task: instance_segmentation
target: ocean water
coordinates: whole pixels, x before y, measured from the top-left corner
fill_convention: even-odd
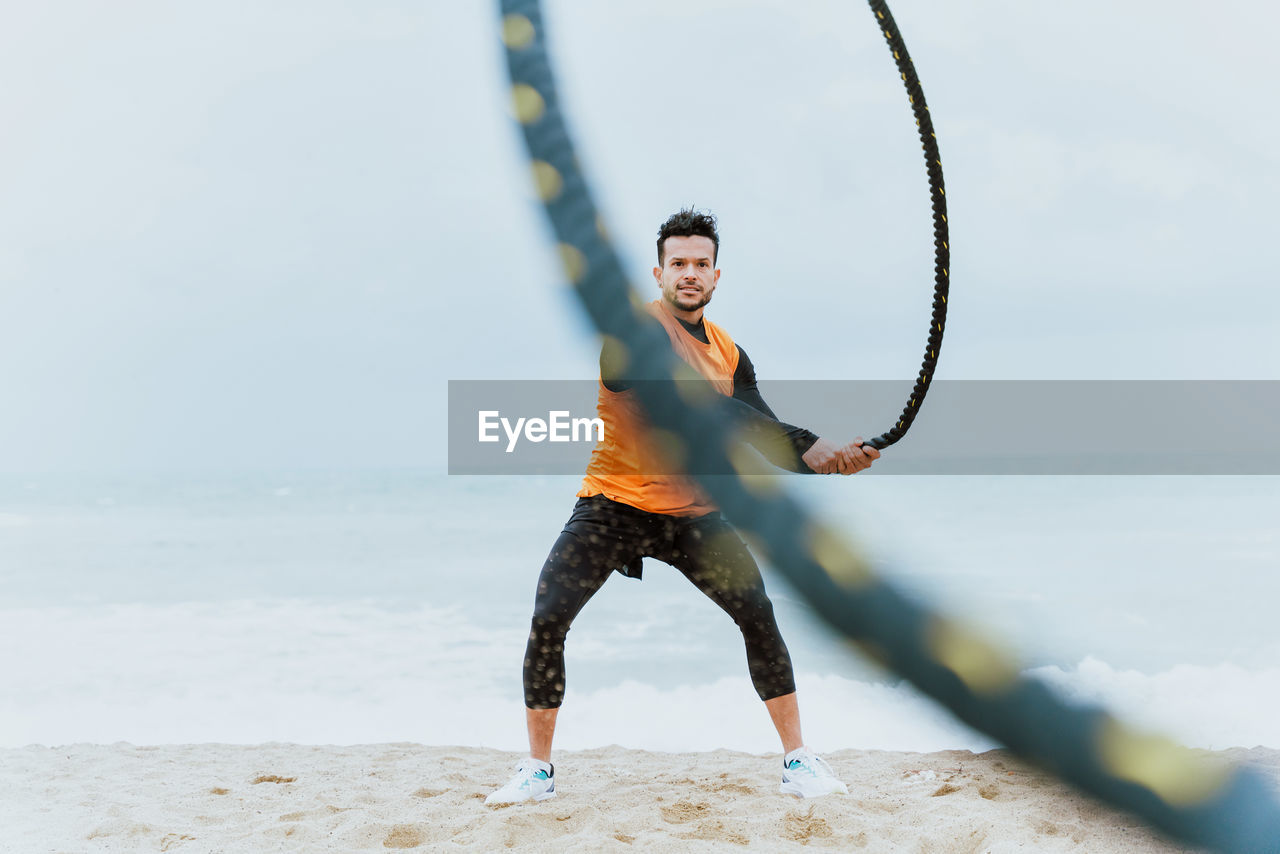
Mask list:
[[[521,749],[524,743],[520,667],[537,572],[573,504],[577,477],[455,477],[423,471],[127,477],[22,477],[0,482],[0,746],[127,741],[140,744],[286,741],[308,743],[408,741]],[[880,570],[934,605],[984,626],[1034,673],[1074,699],[1104,702],[1135,721],[1201,747],[1280,746],[1280,627],[1274,615],[1280,588],[1280,477],[919,477],[787,478],[806,503],[862,543]],[[567,646],[568,690],[556,746],[572,749],[614,744],[657,750],[776,750],[776,738],[747,678],[740,636],[726,617],[670,567],[648,560],[642,583],[614,575],[574,624]],[[854,657],[767,565],[766,579],[796,666],[807,741],[821,749],[984,749],[992,745],[893,677]]]

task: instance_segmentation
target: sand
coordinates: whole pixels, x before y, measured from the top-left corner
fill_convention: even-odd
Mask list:
[[[0,750],[0,852],[153,852],[472,851],[519,849],[546,851],[798,851],[808,849],[879,852],[1168,852],[1188,850],[1164,841],[1137,820],[1099,805],[1001,751],[914,753],[845,750],[826,756],[850,788],[850,794],[805,801],[779,794],[780,754],[757,755],[728,751],[670,754],[611,747],[556,755],[558,797],[542,803],[489,808],[483,796],[507,778],[518,755],[491,749],[404,744],[316,746],[286,744],[137,746],[110,744]],[[1232,759],[1260,764],[1274,777],[1280,777],[1280,750],[1228,751]]]

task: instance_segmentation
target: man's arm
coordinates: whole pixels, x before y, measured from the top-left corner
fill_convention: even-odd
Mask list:
[[[618,351],[619,345],[612,339],[606,338],[602,346],[599,360],[601,380],[606,389],[617,394],[631,389],[631,380],[620,376],[620,368],[627,362]]]
[[[804,428],[781,422],[763,398],[759,390],[754,366],[742,347],[738,346],[738,362],[733,379],[733,392],[731,410],[746,439],[772,464],[790,471],[810,474],[816,471],[802,458],[821,438]]]
[[[759,390],[754,366],[742,347],[738,346],[739,359],[734,378],[734,400],[746,406],[734,407],[741,426],[745,426],[747,440],[773,464],[785,469],[802,473],[831,473],[852,474],[869,467],[880,454],[876,449],[863,445],[861,436],[847,446],[838,446],[803,428],[781,422],[764,400]],[[785,444],[777,440],[780,434],[785,438]]]
[[[730,412],[750,443],[771,463],[781,468],[798,473],[831,473],[852,474],[869,466],[880,454],[875,449],[862,445],[861,437],[845,447],[838,446],[803,428],[779,421],[760,393],[754,366],[744,350],[738,345],[739,359],[734,376],[734,394],[727,402]],[[600,360],[602,382],[608,390],[617,393],[631,389],[633,381],[619,375],[618,366],[623,363],[607,346],[602,348]]]

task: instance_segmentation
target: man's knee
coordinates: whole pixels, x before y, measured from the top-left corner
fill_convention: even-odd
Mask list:
[[[771,600],[761,591],[740,597],[729,597],[728,602],[736,623],[745,631],[750,630],[777,633],[776,618]]]
[[[536,611],[531,623],[528,641],[530,648],[536,647],[543,653],[554,653],[563,651],[563,644],[569,628],[569,624],[561,620],[555,615],[539,615]]]

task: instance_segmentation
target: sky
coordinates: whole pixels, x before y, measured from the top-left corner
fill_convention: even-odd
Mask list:
[[[556,268],[507,106],[496,4],[480,2],[70,2],[12,7],[0,32],[0,252],[0,473],[444,466],[448,380],[593,378],[598,345]],[[1280,184],[1274,99],[1280,68],[1269,40],[1280,14],[1266,4],[1083,0],[1072,4],[994,0],[901,0],[892,7],[922,80],[942,151],[951,226],[952,296],[939,379],[1280,379],[1271,214]],[[720,216],[722,278],[709,314],[749,350],[763,379],[911,379],[927,333],[933,266],[928,186],[906,96],[869,11],[862,4],[810,0],[611,3],[558,0],[546,4],[553,57],[582,159],[637,288],[652,294],[653,234],[666,215],[690,203]]]

